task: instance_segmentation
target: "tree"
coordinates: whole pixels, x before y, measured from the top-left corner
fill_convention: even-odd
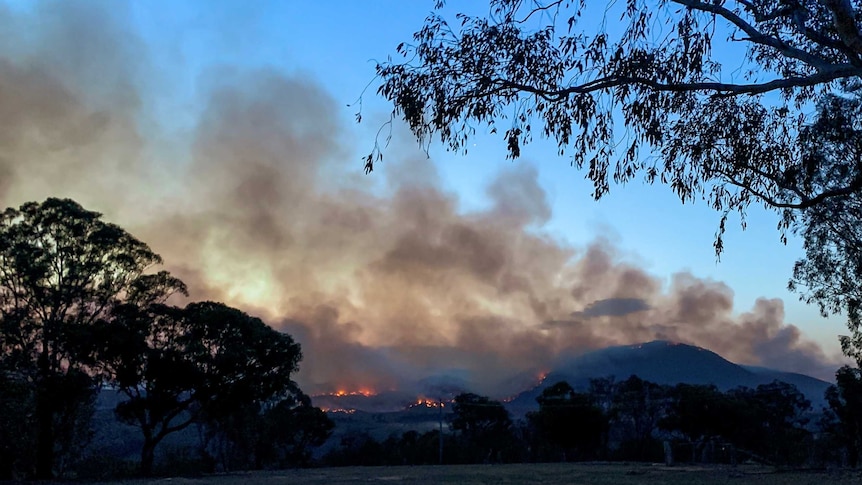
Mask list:
[[[279,401],[263,413],[264,432],[260,444],[261,463],[270,463],[278,467],[293,466],[306,466],[310,463],[312,449],[323,445],[332,433],[335,424],[320,408],[312,406],[310,398],[303,394]]]
[[[377,466],[382,465],[385,461],[385,451],[380,443],[366,431],[361,431],[351,430],[341,437],[338,447],[330,451],[324,459],[328,466]]]
[[[231,405],[229,410],[219,405],[217,410],[204,413],[200,420],[205,438],[203,452],[213,457],[220,463],[223,470],[246,469],[281,468],[289,466],[307,466],[311,461],[312,449],[322,445],[331,435],[334,424],[324,411],[311,405],[310,397],[302,393],[280,396],[266,402],[248,401]]]
[[[728,398],[713,385],[700,385],[678,384],[669,391],[670,400],[668,413],[659,423],[660,427],[668,431],[680,433],[692,446],[692,461],[696,460],[697,447],[710,439],[721,437],[727,438],[732,433],[737,421],[733,416],[732,404]]]
[[[539,404],[539,411],[528,413],[527,418],[545,439],[552,444],[562,449],[564,459],[573,454],[581,458],[594,457],[602,447],[602,440],[608,426],[608,419],[604,412],[593,401],[590,395],[575,392],[567,382],[559,382],[543,390],[542,394],[536,399]]]
[[[643,380],[633,375],[626,380],[616,384],[611,409],[611,422],[620,428],[623,443],[633,445],[635,458],[642,460],[649,458],[649,446],[654,443],[653,433],[658,429],[659,422],[667,414],[668,388],[655,383]]]
[[[214,420],[240,411],[247,405],[295,395],[299,391],[291,376],[297,369],[301,354],[299,345],[288,335],[268,327],[261,320],[219,303],[200,302],[181,308],[158,304],[141,307],[129,305],[118,308],[112,323],[103,327],[107,341],[101,356],[114,384],[128,399],[117,406],[116,413],[120,420],[139,427],[144,437],[141,455],[141,470],[144,475],[151,474],[156,446],[169,434],[185,429],[203,415]]]
[[[811,404],[794,385],[778,381],[768,384],[762,384],[753,389],[743,387],[732,390],[727,393],[729,408],[723,437],[746,451],[755,453],[767,461],[778,464],[800,464],[808,458],[806,446],[811,434],[806,428],[808,421],[806,414],[811,410]]]
[[[844,365],[836,374],[836,385],[830,386],[827,390],[825,396],[831,410],[838,422],[837,433],[839,440],[847,450],[849,464],[854,467],[858,466],[860,455],[862,451],[862,370]]]
[[[806,126],[805,107],[828,92],[856,90],[862,70],[862,4],[857,0],[797,0],[777,2],[762,0],[633,0],[611,5],[583,0],[491,0],[487,16],[456,15],[457,25],[451,25],[444,15],[444,0],[440,0],[422,28],[395,50],[403,59],[380,62],[375,70],[382,81],[377,92],[393,104],[392,119],[403,119],[424,147],[436,136],[451,150],[466,151],[472,137],[484,130],[497,135],[498,124],[510,158],[516,158],[535,135],[550,138],[578,169],[587,167],[597,200],[610,190],[610,180],[623,183],[642,175],[646,181],[667,183],[684,203],[700,196],[722,213],[715,243],[717,255],[723,250],[722,237],[729,212],[738,211],[745,225],[745,210],[753,203],[780,212],[782,235],[796,224],[800,211],[862,191],[862,171],[858,167],[825,185],[810,183],[810,176],[823,168],[801,154],[798,126]],[[383,157],[377,143],[365,160],[367,172]],[[745,65],[722,66],[720,59],[729,53],[735,61],[744,55]],[[581,30],[585,21],[594,21],[595,32]],[[622,19],[620,31],[607,28]]]
[[[86,210],[72,200],[51,198],[41,203],[32,202],[0,212],[0,359],[3,367],[23,376],[32,388],[34,402],[35,444],[35,475],[40,478],[51,478],[54,473],[58,432],[61,428],[72,429],[78,425],[62,420],[77,419],[83,414],[72,409],[92,398],[99,384],[93,377],[98,367],[94,354],[92,329],[96,323],[108,321],[118,305],[165,300],[172,292],[185,292],[183,284],[165,272],[147,273],[149,269],[161,263],[161,258],[143,243],[117,226],[103,221],[99,213]]]
[[[759,385],[754,389],[742,387],[723,393],[714,386],[679,384],[670,390],[667,414],[659,421],[659,426],[665,430],[681,434],[692,446],[692,461],[696,461],[698,450],[711,441],[716,440],[731,444],[755,459],[774,464],[799,464],[807,458],[806,446],[811,435],[805,427],[808,421],[806,414],[811,408],[810,403],[795,386],[778,381],[768,384]]]
[[[34,405],[33,387],[20,376],[10,372],[0,371],[0,481],[9,481],[20,478],[23,474],[31,468],[34,460],[33,452],[34,438],[32,431],[34,424],[30,410]]]
[[[862,334],[859,329],[862,324],[862,222],[862,194],[855,192],[846,196],[831,198],[803,213],[800,232],[804,240],[805,258],[796,263],[790,287],[800,292],[804,301],[817,304],[824,316],[841,313],[846,317],[850,335],[841,337],[842,348],[847,355],[853,357],[862,365]],[[815,122],[801,130],[803,154],[811,167],[819,167],[810,175],[811,182],[822,186],[836,184],[849,178],[858,177],[862,167],[862,95],[857,92],[843,96],[826,96],[818,105],[818,116]]]
[[[482,455],[483,461],[500,459],[494,456],[495,451],[499,454],[512,440],[512,422],[508,412],[500,402],[471,393],[461,393],[455,397],[453,405],[453,413],[450,423],[452,429],[460,433],[467,443],[476,447]]]

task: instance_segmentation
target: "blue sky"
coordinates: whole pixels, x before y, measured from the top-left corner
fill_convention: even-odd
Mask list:
[[[575,245],[585,244],[600,234],[617,241],[629,257],[657,276],[669,276],[676,271],[689,270],[696,275],[726,282],[735,292],[736,310],[748,310],[758,297],[783,298],[788,322],[795,323],[829,350],[837,349],[836,336],[844,330],[841,318],[823,319],[814,307],[804,305],[785,287],[794,262],[801,254],[801,241],[792,237],[786,246],[779,241],[776,215],[755,207],[750,209],[747,231],[740,230],[736,219],[729,228],[721,261],[716,261],[712,245],[719,215],[700,202],[683,206],[667,187],[636,182],[614,189],[598,203],[590,197],[591,187],[582,174],[556,155],[549,143],[535,142],[518,162],[505,161],[500,138],[479,138],[466,156],[446,152],[441,146],[432,146],[431,154],[448,188],[458,193],[465,210],[485,205],[483,186],[501,168],[513,163],[533,163],[538,167],[541,184],[549,194],[554,216],[544,229]],[[434,3],[429,0],[356,2],[347,0],[322,2],[277,1],[267,2],[181,2],[141,0],[130,6],[139,30],[150,45],[156,63],[178,66],[178,98],[195,97],[195,74],[218,64],[251,67],[270,66],[286,72],[306,74],[322,84],[343,108],[342,116],[350,124],[355,110],[351,106],[374,76],[374,61],[395,53],[393,48],[417,30]],[[359,158],[369,150],[378,117],[385,115],[388,106],[371,90],[363,96],[365,123],[348,125],[355,133],[356,170],[362,169]],[[404,130],[396,130],[396,136],[405,136]],[[399,139],[396,144],[413,142]]]
[[[259,68],[270,68],[287,74],[305,76],[322,86],[335,101],[350,137],[348,145],[355,173],[332,175],[348,177],[362,172],[361,157],[370,150],[379,123],[388,115],[389,105],[374,95],[374,61],[394,54],[395,45],[411,38],[433,6],[434,0],[332,0],[324,2],[292,1],[207,1],[135,0],[127,3],[109,2],[110,8],[145,43],[144,59],[159,76],[147,90],[147,128],[157,133],[193,128],[212,72],[224,75]],[[648,186],[638,182],[615,188],[599,203],[591,199],[592,186],[584,180],[584,174],[556,155],[556,149],[547,142],[534,142],[516,162],[505,160],[501,138],[478,137],[466,156],[446,152],[440,145],[432,145],[430,155],[440,174],[445,188],[457,194],[465,212],[489,205],[484,188],[497,172],[513,164],[533,164],[538,168],[540,185],[547,191],[554,217],[541,229],[578,248],[601,236],[616,242],[626,258],[668,282],[673,272],[690,271],[698,277],[726,282],[735,292],[735,311],[749,311],[758,297],[784,299],[787,323],[794,323],[831,353],[838,353],[837,335],[844,330],[841,318],[822,319],[815,308],[803,304],[785,288],[794,262],[801,255],[800,240],[791,238],[787,245],[780,244],[776,215],[754,207],[749,210],[748,230],[742,231],[734,218],[725,239],[725,253],[718,263],[712,245],[719,215],[700,202],[683,206],[665,185]],[[363,124],[354,124],[355,102],[371,81],[371,89],[363,96]],[[392,147],[412,146],[413,142],[404,129],[396,128]],[[480,13],[485,1],[457,2]],[[379,184],[380,174],[367,176],[369,185]],[[28,9],[28,2],[10,2],[15,8]]]

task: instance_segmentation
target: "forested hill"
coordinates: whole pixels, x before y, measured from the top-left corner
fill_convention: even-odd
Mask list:
[[[655,341],[642,344],[610,347],[571,358],[548,374],[539,385],[518,395],[507,406],[517,415],[537,407],[535,399],[547,387],[559,381],[566,381],[576,388],[586,388],[590,379],[613,376],[617,380],[623,380],[634,374],[642,379],[660,384],[674,385],[679,383],[694,384],[713,384],[723,391],[742,386],[751,388],[777,380],[795,385],[812,403],[813,409],[818,410],[824,403],[824,393],[829,383],[809,376],[766,368],[737,365],[709,350],[694,346],[666,341]]]

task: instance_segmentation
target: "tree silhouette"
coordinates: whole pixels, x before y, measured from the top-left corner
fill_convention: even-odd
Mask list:
[[[76,419],[81,413],[69,412],[69,408],[90,398],[81,395],[94,394],[98,382],[91,377],[98,368],[94,355],[93,326],[109,320],[118,305],[160,301],[174,292],[185,292],[183,284],[165,272],[144,273],[153,266],[161,263],[161,259],[144,244],[117,226],[103,221],[99,213],[88,211],[72,200],[51,198],[41,203],[27,203],[17,209],[9,208],[0,214],[0,355],[3,369],[12,369],[33,386],[35,433],[35,475],[40,478],[53,477],[58,430],[76,426],[63,419]],[[73,393],[71,387],[80,387]]]
[[[494,454],[499,453],[512,442],[512,422],[508,412],[499,401],[492,400],[487,397],[469,393],[461,393],[455,397],[453,405],[453,413],[450,423],[452,429],[460,433],[467,443],[477,448],[483,461],[496,460],[500,458]]]
[[[310,462],[313,449],[323,444],[329,437],[335,425],[325,412],[312,405],[309,397],[303,393],[294,394],[281,394],[264,401],[248,400],[232,403],[227,406],[217,404],[203,413],[200,419],[204,435],[203,452],[216,459],[220,463],[223,470],[242,469],[284,468],[290,466],[307,466]]]
[[[186,428],[205,414],[211,418],[240,413],[245,405],[292,396],[300,391],[290,377],[297,369],[301,354],[299,345],[289,336],[266,326],[261,320],[219,303],[203,302],[190,304],[184,308],[155,304],[143,308],[131,305],[118,308],[113,322],[104,327],[107,342],[101,356],[114,384],[128,399],[117,406],[116,414],[119,419],[140,428],[144,438],[141,454],[141,471],[145,476],[152,473],[155,447],[168,435]]]
[[[662,429],[681,434],[691,445],[692,452],[691,460],[696,461],[697,448],[708,440],[721,437],[726,437],[731,434],[737,422],[732,415],[733,407],[728,397],[713,385],[700,385],[678,384],[669,391],[669,412],[659,423]]]
[[[604,435],[608,427],[608,417],[593,401],[591,395],[578,393],[566,382],[559,382],[543,390],[542,394],[536,399],[539,404],[539,411],[528,413],[527,418],[546,440],[562,449],[564,459],[568,459],[571,453],[580,458],[594,457],[601,448]]]
[[[310,398],[303,394],[279,401],[263,413],[264,432],[261,441],[261,465],[266,462],[279,467],[292,466],[306,466],[310,463],[312,448],[319,447],[329,438],[335,425],[325,412],[311,404]]]
[[[847,448],[849,463],[852,467],[857,467],[862,450],[862,370],[844,365],[836,374],[836,384],[827,389],[825,396],[832,412],[838,420],[837,434],[841,443]]]
[[[33,387],[22,377],[10,372],[0,372],[0,480],[9,481],[16,479],[31,468],[35,459],[33,455],[34,437],[30,431],[35,424],[31,413],[35,400],[33,393]]]
[[[805,302],[817,304],[823,315],[842,314],[847,320],[850,335],[841,337],[843,351],[862,365],[862,334],[859,329],[862,324],[862,223],[862,194],[854,192],[844,196],[830,198],[804,212],[799,231],[803,238],[805,257],[796,263],[790,288],[799,292]],[[806,183],[821,187],[832,186],[862,176],[862,97],[858,92],[842,96],[826,96],[818,105],[817,116],[813,123],[800,130],[802,153],[806,163]]]
[[[654,432],[658,429],[660,420],[666,416],[668,405],[668,388],[639,378],[633,375],[626,380],[616,383],[611,409],[611,419],[622,431],[622,437],[634,446],[635,457],[639,459],[646,459],[649,455],[649,448],[653,441]]]
[[[773,463],[782,464],[803,462],[807,456],[804,445],[810,434],[806,428],[808,421],[806,414],[811,408],[811,404],[797,388],[791,384],[775,381],[771,383],[759,385],[755,389],[743,388],[734,389],[727,393],[732,409],[727,421],[730,421],[725,437],[738,446],[755,453]]]

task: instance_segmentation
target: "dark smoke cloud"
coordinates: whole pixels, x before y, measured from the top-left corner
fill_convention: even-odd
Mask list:
[[[146,53],[131,35],[123,13],[108,5],[49,2],[36,7],[36,14],[0,14],[0,32],[28,36],[28,48],[0,53],[0,202],[7,206],[51,196],[71,196],[127,228],[162,254],[169,269],[188,282],[193,298],[221,300],[240,307],[293,334],[302,343],[305,355],[298,380],[308,391],[414,389],[421,393],[433,376],[479,392],[506,395],[523,382],[522,377],[552,368],[560,354],[664,338],[709,348],[737,362],[817,373],[831,365],[822,350],[785,321],[781,300],[759,300],[751,311],[737,316],[733,309],[733,293],[726,285],[684,273],[674,275],[667,289],[664,280],[624,261],[610,241],[599,238],[586,248],[572,248],[540,232],[552,213],[535,168],[524,162],[501,172],[488,186],[489,209],[463,213],[457,196],[442,189],[432,163],[410,150],[390,154],[382,174],[366,177],[348,146],[355,141],[339,117],[340,106],[311,79],[270,70],[217,70],[201,78],[203,106],[192,132],[153,133],[148,104],[156,79],[148,70]],[[35,16],[45,20],[48,28],[34,29]]]
[[[650,309],[651,307],[644,300],[637,298],[608,298],[610,299],[599,300],[587,306],[583,311],[574,313],[572,317],[582,317],[587,318],[605,316],[622,316]]]

